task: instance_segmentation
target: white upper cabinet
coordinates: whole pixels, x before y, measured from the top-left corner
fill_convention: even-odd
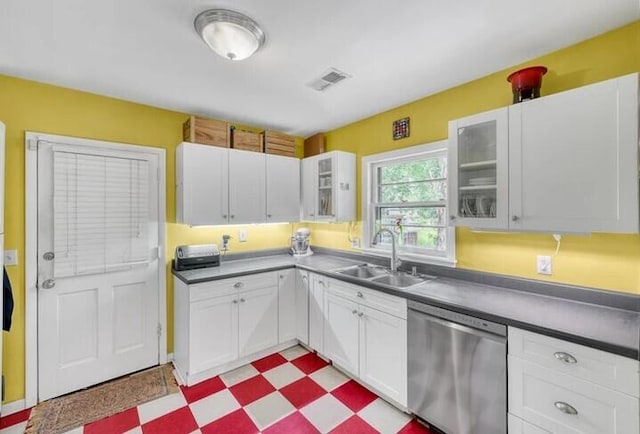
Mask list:
[[[265,154],[266,162],[266,207],[267,205],[266,218],[266,222],[295,222],[300,220],[300,160],[296,158],[269,154]]]
[[[504,108],[449,122],[449,136],[450,140],[448,160],[450,169],[449,180],[450,218],[455,225],[470,226],[480,226],[484,228],[505,228],[508,224],[508,157],[509,153],[508,130],[508,109]]]
[[[176,192],[177,218],[178,222],[193,225],[203,225],[224,224],[228,223],[228,154],[229,150],[225,148],[187,143],[183,143],[178,146],[176,153]]]
[[[633,233],[639,230],[638,175],[638,73],[519,104],[509,107],[510,173],[511,203],[511,229],[539,231],[552,230],[560,232],[612,232]]]
[[[229,154],[229,223],[234,224],[260,223],[266,221],[265,154],[254,152],[230,149]]]
[[[355,154],[339,151],[332,151],[304,159],[302,166],[302,198],[303,211],[302,216],[304,221],[328,222],[347,221],[355,220]]]
[[[450,139],[449,156],[451,175],[449,196],[452,224],[485,229],[581,233],[596,232],[635,233],[639,231],[638,168],[638,73],[528,101],[490,112],[451,122],[449,126]]]
[[[300,159],[184,142],[179,145],[176,152],[176,190],[177,222],[191,225],[248,224],[252,223],[300,221]]]

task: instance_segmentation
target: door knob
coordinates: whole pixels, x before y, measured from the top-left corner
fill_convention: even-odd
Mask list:
[[[45,252],[43,255],[43,259],[47,261],[50,261],[54,259],[55,257],[55,256],[54,252]]]
[[[51,279],[46,279],[42,284],[42,288],[46,289],[50,289],[54,287],[55,285],[55,280]]]

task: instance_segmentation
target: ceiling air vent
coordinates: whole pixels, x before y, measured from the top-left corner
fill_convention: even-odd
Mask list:
[[[347,78],[350,78],[351,76],[345,73],[334,68],[331,68],[323,73],[321,77],[312,81],[312,82],[307,85],[318,91],[323,91],[332,86]]]

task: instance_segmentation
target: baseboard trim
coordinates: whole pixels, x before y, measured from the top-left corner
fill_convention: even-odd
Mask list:
[[[25,409],[25,399],[19,400],[3,404],[2,405],[1,416],[4,417],[16,413]]]

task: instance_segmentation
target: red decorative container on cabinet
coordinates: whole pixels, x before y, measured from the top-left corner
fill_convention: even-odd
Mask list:
[[[513,94],[513,104],[518,103],[530,99],[536,98],[540,96],[540,90],[542,83],[542,76],[547,72],[547,68],[543,66],[532,66],[513,72],[507,77],[507,81],[511,83]]]

